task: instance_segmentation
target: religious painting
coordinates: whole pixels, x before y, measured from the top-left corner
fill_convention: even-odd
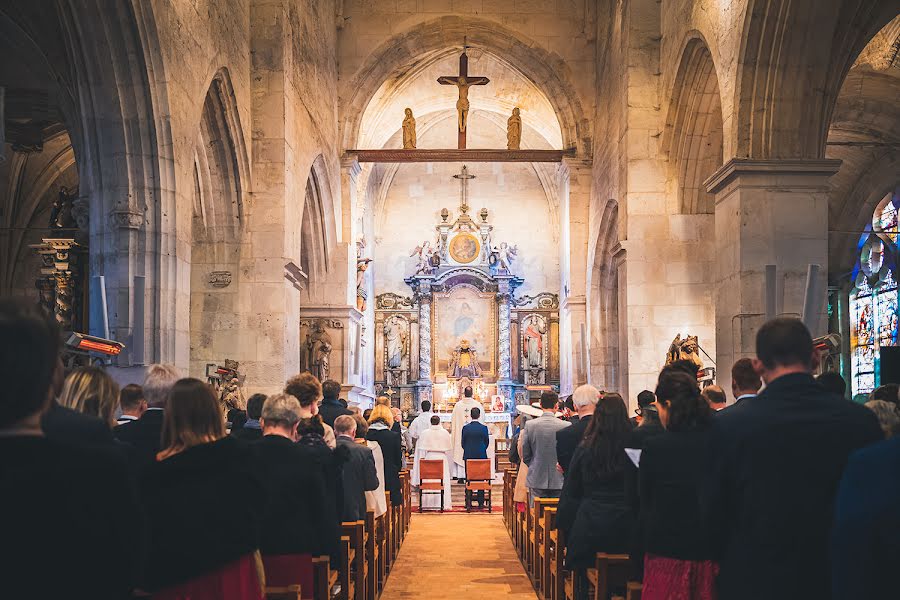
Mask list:
[[[494,294],[481,292],[467,285],[457,285],[447,293],[434,293],[432,339],[434,369],[436,374],[449,375],[450,364],[459,348],[464,344],[472,350],[478,361],[478,372],[482,377],[495,374],[496,336],[496,307]]]
[[[454,261],[463,264],[467,264],[472,262],[478,258],[480,254],[480,243],[477,237],[469,233],[461,232],[454,236],[449,245],[449,252]]]

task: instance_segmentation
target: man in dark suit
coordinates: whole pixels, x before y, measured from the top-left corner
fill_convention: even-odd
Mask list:
[[[355,442],[356,428],[356,420],[350,415],[341,415],[335,419],[334,430],[338,449],[345,449],[349,457],[343,468],[342,480],[343,484],[343,501],[341,515],[341,521],[356,521],[365,519],[367,509],[365,492],[377,489],[379,485],[373,451],[367,447]]]
[[[592,385],[583,385],[576,389],[571,398],[578,417],[573,423],[571,427],[563,428],[556,432],[557,459],[560,467],[565,474],[575,450],[580,443],[589,424],[599,398],[599,391]]]
[[[736,361],[732,367],[732,392],[735,398],[734,406],[738,405],[745,401],[755,399],[762,385],[762,382],[760,377],[753,367],[752,359],[747,358],[741,358]]]
[[[463,450],[463,461],[479,459],[487,459],[487,450],[490,443],[490,437],[488,429],[485,425],[478,421],[481,415],[481,410],[475,407],[470,410],[471,421],[462,428],[461,437],[461,443]],[[479,506],[483,506],[484,502],[484,491],[479,489],[476,493],[476,500]]]
[[[180,378],[180,374],[174,366],[162,364],[154,364],[149,367],[142,386],[148,407],[140,419],[115,427],[115,437],[131,447],[133,458],[139,466],[155,461],[160,448],[164,417],[164,411],[172,386]]]
[[[821,388],[810,375],[818,360],[810,333],[800,320],[783,318],[765,323],[757,333],[754,367],[768,387],[756,398],[718,414],[711,431],[709,454],[711,462],[704,503],[715,539],[719,565],[718,590],[720,600],[746,599],[829,598],[831,590],[828,545],[836,490],[850,452],[883,438],[875,414]]]
[[[323,398],[319,408],[319,414],[324,422],[333,428],[335,419],[340,415],[353,415],[340,400],[341,384],[333,380],[327,380],[322,383],[322,392]]]
[[[267,397],[261,410],[262,438],[250,445],[258,460],[259,475],[266,491],[266,502],[260,518],[260,551],[265,555],[308,554],[317,555],[336,555],[339,549],[340,529],[340,504],[343,499],[336,496],[341,464],[338,454],[321,445],[295,443],[302,410],[296,397],[281,393]]]
[[[235,438],[250,442],[258,440],[264,437],[260,420],[263,406],[267,397],[263,394],[254,394],[247,400],[247,412],[248,418],[241,428],[232,429],[231,434]]]

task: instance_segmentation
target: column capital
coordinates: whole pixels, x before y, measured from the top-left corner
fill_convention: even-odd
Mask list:
[[[725,189],[730,185],[742,178],[749,177],[760,178],[764,177],[775,178],[774,184],[778,185],[778,179],[791,187],[820,187],[824,184],[820,179],[825,179],[837,173],[842,161],[837,159],[768,159],[732,158],[703,183],[708,193],[716,194]],[[787,182],[785,178],[805,178],[805,180]],[[773,182],[768,182],[768,187],[772,187]]]
[[[341,159],[341,168],[347,172],[352,177],[357,177],[361,171],[361,166],[358,160],[358,155],[354,153],[345,153]]]
[[[575,157],[565,157],[564,155],[557,169],[557,174],[563,177],[567,176],[571,171],[581,169],[592,169],[593,164],[591,158]]]

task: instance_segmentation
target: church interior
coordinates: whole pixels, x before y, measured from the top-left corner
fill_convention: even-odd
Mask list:
[[[836,372],[847,382],[846,398],[862,403],[880,386],[900,381],[900,306],[898,300],[900,168],[900,1],[883,0],[5,0],[0,11],[0,297],[23,299],[54,319],[64,334],[64,367],[100,366],[120,385],[143,382],[152,364],[172,365],[183,376],[211,382],[227,407],[245,408],[251,394],[278,394],[298,372],[341,383],[341,398],[363,411],[385,396],[407,427],[427,403],[449,430],[456,405],[472,392],[490,434],[494,503],[515,543],[502,539],[486,559],[516,570],[522,560],[544,600],[568,598],[537,546],[526,548],[507,482],[500,486],[518,407],[530,405],[548,391],[567,397],[583,384],[620,394],[631,418],[642,390],[654,390],[662,366],[684,358],[696,365],[701,386],[718,385],[732,398],[732,364],[756,353],[757,331],[776,316],[802,319],[821,357],[815,373]],[[398,586],[415,587],[414,558],[402,555],[386,598],[409,597]],[[534,586],[506,583],[482,597],[534,597]],[[396,520],[396,553],[410,523],[405,508]]]

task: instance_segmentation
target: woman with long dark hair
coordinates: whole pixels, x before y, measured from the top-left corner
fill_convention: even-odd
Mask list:
[[[558,509],[559,527],[565,532],[567,543],[566,562],[570,569],[581,570],[592,566],[597,552],[624,553],[628,550],[635,520],[625,501],[624,482],[626,460],[625,445],[631,429],[624,400],[618,393],[605,393],[598,402],[583,439],[573,455],[565,480]]]
[[[161,449],[155,462],[148,466],[141,479],[141,498],[146,508],[150,535],[144,586],[160,598],[213,597],[205,594],[211,590],[219,590],[217,597],[228,599],[262,599],[261,580],[257,571],[256,553],[259,547],[258,522],[263,507],[264,493],[250,449],[245,443],[226,435],[224,418],[215,395],[209,385],[196,379],[177,380],[172,389],[165,412]],[[243,524],[240,528],[227,527],[234,522]]]
[[[645,552],[643,594],[644,600],[665,600],[682,598],[696,600],[714,600],[717,566],[712,561],[713,553],[708,528],[701,511],[700,494],[707,457],[707,432],[714,412],[701,394],[695,378],[683,373],[674,372],[661,374],[656,391],[658,412],[666,433],[647,441],[641,455],[639,471],[642,539]]]

